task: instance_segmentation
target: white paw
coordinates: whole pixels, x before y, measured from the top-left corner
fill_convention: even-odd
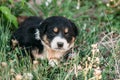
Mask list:
[[[49,65],[53,67],[57,66],[58,65],[58,61],[55,59],[50,59],[49,61]]]

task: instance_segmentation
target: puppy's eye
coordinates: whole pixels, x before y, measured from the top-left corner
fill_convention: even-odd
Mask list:
[[[57,35],[59,33],[57,32],[53,32],[53,35]]]
[[[65,36],[69,36],[69,33],[65,33],[64,32]]]

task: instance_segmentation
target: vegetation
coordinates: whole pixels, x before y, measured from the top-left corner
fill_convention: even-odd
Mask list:
[[[20,0],[16,1],[12,0],[1,0],[0,3],[0,80],[107,80],[120,79],[120,59],[119,61],[120,55],[120,26],[120,13],[119,0],[39,0],[42,1],[38,4],[37,0],[30,1],[28,0]],[[64,16],[75,22],[78,27],[79,31],[79,35],[77,39],[75,47],[71,53],[72,57],[70,57],[65,61],[61,62],[61,64],[55,67],[52,67],[48,65],[48,61],[46,60],[35,60],[32,65],[29,55],[28,57],[20,58],[21,59],[20,61],[16,54],[21,54],[21,52],[17,47],[14,51],[10,51],[10,47],[9,43],[11,34],[17,29],[18,25],[17,20],[19,16],[41,16],[44,18],[46,18],[54,15]]]

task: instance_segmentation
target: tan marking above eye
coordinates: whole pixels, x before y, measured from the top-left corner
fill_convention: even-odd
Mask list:
[[[54,32],[58,32],[58,28],[56,26],[53,30]]]
[[[64,32],[67,33],[68,33],[68,28],[65,28]]]

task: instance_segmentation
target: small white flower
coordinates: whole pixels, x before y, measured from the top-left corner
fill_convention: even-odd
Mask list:
[[[94,49],[97,49],[98,44],[93,44],[90,46]]]
[[[80,0],[78,0],[77,4],[76,9],[80,9]]]
[[[24,73],[23,76],[24,79],[27,80],[32,80],[33,78],[33,77],[32,73]]]
[[[49,65],[52,67],[56,67],[54,66],[58,65],[58,61],[55,59],[51,59],[50,61],[49,59]]]
[[[107,3],[106,6],[109,7],[110,5],[111,4]]]
[[[110,0],[112,2],[115,0]]]
[[[88,61],[91,61],[91,57],[88,57]]]
[[[51,0],[47,0],[45,3],[46,6],[50,6],[48,5],[53,1]]]
[[[78,7],[77,5],[76,9],[80,9],[79,5]]]
[[[82,66],[80,65],[78,65],[77,68],[78,70],[82,70]]]
[[[45,5],[48,6],[50,4],[47,2],[45,2]]]

